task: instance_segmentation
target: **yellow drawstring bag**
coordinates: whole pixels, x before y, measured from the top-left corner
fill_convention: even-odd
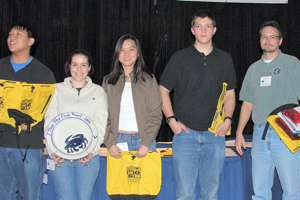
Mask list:
[[[275,122],[276,118],[280,118],[279,115],[272,115],[268,117],[267,120],[270,124],[272,127],[276,132],[281,139],[289,149],[292,153],[294,153],[300,149],[300,140],[292,140],[284,131],[279,125]]]
[[[149,151],[147,155],[141,159],[136,157],[136,151],[122,151],[122,156],[120,159],[116,159],[110,156],[109,152],[107,152],[107,193],[113,200],[118,199],[154,199],[158,194],[160,190],[161,184],[161,157],[159,152],[155,151]]]
[[[13,126],[19,130],[18,133],[20,133],[21,129],[20,127],[16,127],[16,120],[11,116],[9,116],[8,110],[14,110],[19,112],[30,116],[35,122],[32,123],[30,129],[38,123],[42,121],[45,113],[51,101],[56,86],[53,84],[29,84],[25,82],[21,82],[0,80],[0,84],[3,83],[0,89],[0,100],[2,96],[3,103],[0,109],[0,114],[2,117],[0,123],[4,123]]]
[[[7,96],[10,90],[14,88],[15,88],[16,85],[20,85],[21,83],[22,82],[12,81],[11,81],[0,79],[0,121],[1,125],[7,125],[14,127],[15,123],[14,119],[9,117],[7,110],[7,102],[10,100],[7,100]],[[3,130],[6,128],[3,129],[3,126],[2,126],[1,130]]]
[[[208,128],[209,131],[215,134],[219,125],[223,123],[224,121],[225,116],[224,107],[224,100],[225,102],[226,93],[227,83],[224,82],[223,85],[223,89],[218,101],[217,108],[210,128]],[[230,127],[226,134],[227,135],[231,135],[231,127]]]
[[[276,113],[278,113],[284,110],[293,108],[300,105],[294,104],[286,104],[277,108],[271,112],[267,119],[267,123],[263,134],[262,138],[264,141],[268,129],[269,123],[275,131],[288,148],[292,153],[294,153],[300,149],[300,140],[292,140],[288,135],[280,126],[276,121],[278,120],[275,120],[281,117]]]

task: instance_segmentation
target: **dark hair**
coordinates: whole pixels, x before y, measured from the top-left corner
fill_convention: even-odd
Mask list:
[[[139,79],[145,81],[144,77],[144,73],[148,74],[152,77],[151,73],[146,66],[143,58],[140,44],[136,37],[134,35],[126,34],[119,38],[116,44],[116,45],[113,57],[111,69],[111,73],[107,76],[105,81],[109,84],[115,85],[117,82],[121,73],[123,73],[123,69],[122,65],[119,60],[119,55],[123,44],[125,40],[130,39],[134,41],[136,45],[137,49],[138,57],[135,64],[134,63],[133,74],[133,78],[135,83]]]
[[[89,67],[91,67],[90,71],[88,72],[88,76],[92,74],[93,74],[94,69],[93,66],[93,61],[91,56],[89,52],[83,49],[77,49],[75,50],[69,54],[67,62],[65,64],[65,74],[68,76],[70,76],[70,65],[72,61],[73,56],[78,55],[84,55],[87,59]]]
[[[210,11],[203,9],[197,11],[193,14],[192,18],[191,25],[193,28],[196,18],[200,17],[198,18],[203,18],[207,17],[212,20],[212,23],[213,27],[216,27],[216,21],[215,17]]]
[[[31,45],[30,50],[30,54],[33,54],[35,52],[38,42],[38,37],[34,29],[27,24],[22,22],[20,22],[13,24],[10,28],[10,32],[13,29],[22,30],[27,32],[28,36],[28,38],[33,38],[35,40],[33,44]]]
[[[283,38],[283,34],[282,33],[278,22],[273,20],[269,21],[267,21],[263,23],[259,31],[259,38],[261,37],[262,29],[268,26],[273,27],[277,29],[279,34],[279,39]]]

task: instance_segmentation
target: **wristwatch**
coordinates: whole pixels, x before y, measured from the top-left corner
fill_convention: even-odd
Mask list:
[[[166,118],[166,123],[169,124],[169,123],[172,118],[176,119],[175,116],[171,116]]]
[[[227,115],[224,119],[225,122],[226,119],[230,119],[231,123],[232,122],[232,118],[228,116]]]

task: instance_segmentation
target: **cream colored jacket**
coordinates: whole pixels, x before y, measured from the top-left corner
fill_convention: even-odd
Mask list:
[[[107,121],[108,113],[107,111],[108,107],[107,100],[107,96],[105,92],[102,87],[93,83],[89,77],[86,78],[88,84],[78,92],[78,90],[72,87],[71,82],[71,77],[67,77],[69,78],[65,78],[64,82],[57,83],[53,98],[46,112],[45,116],[44,133],[46,138],[47,129],[49,124],[54,117],[65,112],[77,112],[85,115],[91,119],[95,125],[98,133],[98,143],[96,147],[93,151],[93,156],[98,155],[100,151],[100,146],[102,143],[104,138]],[[50,157],[52,152],[46,145]]]

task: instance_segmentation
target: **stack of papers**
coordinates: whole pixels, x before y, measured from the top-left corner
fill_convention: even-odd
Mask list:
[[[292,109],[283,110],[277,114],[279,115],[281,120],[276,120],[277,124],[281,126],[283,128],[282,126],[287,126],[283,129],[287,129],[288,128],[290,130],[285,130],[285,132],[290,133],[294,134],[293,135],[287,134],[293,139],[297,138],[300,133],[300,106]]]

